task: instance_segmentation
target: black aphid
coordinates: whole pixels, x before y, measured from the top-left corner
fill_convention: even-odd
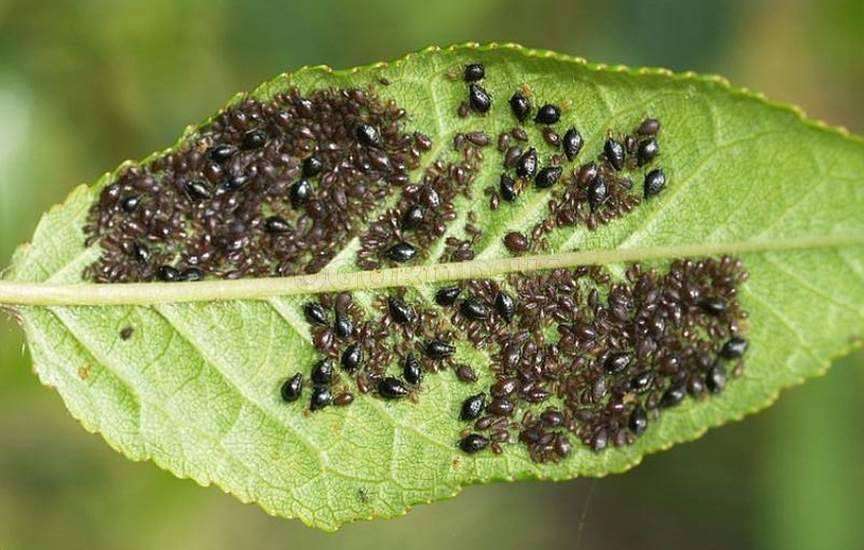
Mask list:
[[[236,191],[242,188],[249,180],[248,176],[242,175],[237,175],[229,178],[223,182],[222,187],[225,191]]]
[[[175,282],[180,280],[180,272],[176,268],[167,265],[159,266],[158,273],[158,277],[161,281],[166,282]]]
[[[205,182],[201,180],[193,180],[185,183],[184,190],[189,197],[194,200],[205,200],[212,197],[212,191],[209,185]]]
[[[422,367],[416,358],[413,353],[408,353],[403,362],[403,377],[408,383],[414,385],[418,384],[422,381],[423,373]]]
[[[310,178],[316,176],[321,173],[324,167],[323,163],[318,157],[314,156],[308,156],[303,162],[302,166],[302,170],[304,177]]]
[[[391,247],[386,251],[386,255],[391,261],[402,263],[409,261],[416,256],[417,251],[414,246],[406,242],[399,242]]]
[[[216,162],[221,163],[231,159],[237,152],[237,148],[235,146],[228,144],[220,144],[211,148],[208,153],[210,159]]]
[[[720,351],[721,356],[727,359],[735,359],[744,355],[748,347],[748,342],[744,339],[736,336],[728,340],[723,346]]]
[[[535,148],[531,147],[520,156],[516,164],[516,172],[519,177],[527,179],[530,179],[534,177],[537,171],[538,161],[537,153]]]
[[[535,122],[542,124],[554,124],[558,122],[560,118],[560,109],[556,105],[550,104],[546,104],[540,107],[535,117]]]
[[[644,195],[646,199],[657,195],[665,188],[666,180],[663,170],[658,168],[650,171],[645,175],[644,184]]]
[[[660,407],[667,408],[675,406],[682,402],[686,395],[686,388],[682,385],[674,385],[667,389],[663,394],[660,400]]]
[[[316,411],[322,409],[332,404],[333,398],[332,394],[329,388],[324,386],[317,386],[313,388],[310,403],[310,411]]]
[[[548,188],[554,185],[559,179],[564,169],[560,166],[549,166],[541,169],[535,178],[535,183],[538,188]]]
[[[356,130],[356,136],[358,141],[363,145],[371,147],[378,147],[381,143],[381,138],[378,129],[372,125],[363,123],[365,124],[359,124]]]
[[[181,280],[185,282],[193,282],[200,281],[204,279],[204,274],[202,270],[197,268],[187,268],[181,272]]]
[[[659,144],[655,138],[650,138],[639,143],[637,151],[637,162],[639,166],[642,166],[649,163],[654,160],[659,153]]]
[[[290,200],[293,208],[298,208],[307,203],[312,193],[312,186],[308,180],[304,179],[300,179],[293,184],[290,189]]]
[[[563,149],[568,161],[572,161],[580,152],[584,144],[582,134],[574,128],[570,128],[565,133],[563,137]]]
[[[439,339],[435,339],[426,343],[424,347],[424,354],[433,359],[443,359],[449,357],[455,353],[455,347],[447,342]]]
[[[638,436],[644,433],[647,428],[648,423],[648,419],[646,411],[641,405],[637,405],[632,411],[628,422],[628,426],[633,433]]]
[[[511,296],[503,291],[499,291],[496,295],[494,303],[496,311],[506,323],[510,323],[514,317],[515,309],[515,304]]]
[[[284,402],[294,402],[301,396],[303,385],[303,377],[302,373],[296,373],[285,381],[281,387],[281,396]]]
[[[402,216],[401,227],[404,230],[412,230],[417,228],[424,220],[425,211],[424,207],[418,204],[416,204],[409,207]]]
[[[488,112],[492,104],[492,98],[484,88],[478,84],[474,83],[469,85],[469,106],[475,111],[479,113],[484,113]]]
[[[480,63],[472,63],[465,66],[464,73],[463,77],[466,82],[475,82],[481,80],[485,77],[485,67]]]
[[[510,202],[514,201],[519,196],[516,188],[515,180],[506,174],[501,174],[499,182],[499,191],[502,198],[507,201]]]
[[[129,196],[124,199],[121,203],[121,208],[127,213],[131,213],[135,211],[140,203],[140,197],[136,196]]]
[[[416,315],[414,309],[399,298],[393,297],[388,298],[388,307],[391,318],[398,324],[405,324],[414,322]]]
[[[659,120],[652,118],[648,118],[642,122],[636,132],[642,135],[655,135],[659,132],[661,125]]]
[[[459,441],[459,446],[462,451],[469,454],[473,454],[486,448],[490,443],[489,439],[479,434],[471,433]]]
[[[243,146],[247,149],[255,149],[265,146],[267,139],[267,134],[263,131],[257,128],[256,130],[252,130],[246,133],[243,138]]]
[[[138,262],[143,264],[148,262],[151,255],[148,247],[141,243],[134,243],[132,248],[132,252],[133,256]]]
[[[529,249],[529,242],[526,236],[519,232],[508,232],[503,239],[505,246],[511,253],[517,254],[525,252]]]
[[[362,362],[363,356],[362,348],[358,343],[353,343],[344,350],[341,356],[340,362],[342,367],[348,372],[352,372],[358,368]]]
[[[699,305],[702,310],[707,313],[715,316],[720,315],[726,311],[727,307],[726,301],[721,298],[713,297],[707,297],[699,301]]]
[[[604,155],[609,164],[617,170],[622,170],[625,162],[625,149],[621,143],[610,137],[606,141],[604,144]]]
[[[399,399],[405,397],[410,393],[408,389],[401,380],[393,377],[385,377],[378,383],[377,388],[379,394],[386,399]]]
[[[272,216],[265,218],[264,227],[267,232],[272,234],[283,233],[287,232],[291,230],[291,225],[283,218],[279,216]]]
[[[333,362],[329,359],[325,359],[318,362],[313,368],[310,376],[314,384],[321,385],[328,385],[332,383],[334,367]]]
[[[638,373],[631,378],[629,382],[629,389],[634,392],[641,393],[647,390],[650,386],[654,378],[654,376],[651,371],[646,370]]]
[[[460,308],[460,312],[469,319],[480,320],[488,318],[489,314],[489,307],[482,301],[473,297],[469,297],[462,301]]]
[[[130,326],[125,326],[127,327],[122,328],[119,334],[121,339],[125,341],[130,339],[134,332],[134,328]]]
[[[626,369],[630,364],[632,360],[631,354],[624,352],[617,352],[609,354],[604,363],[604,368],[607,373],[612,374],[616,374]]]
[[[442,307],[452,306],[456,301],[461,292],[461,288],[457,286],[445,287],[438,290],[435,295],[435,302]]]
[[[718,362],[708,369],[705,378],[705,385],[711,393],[720,393],[725,388],[727,380],[726,368],[720,363]]]
[[[309,302],[304,305],[303,309],[306,320],[311,324],[326,325],[328,322],[326,310],[319,304],[315,302]]]
[[[519,92],[517,92],[509,99],[509,104],[514,115],[520,122],[525,120],[531,112],[531,104],[529,99]]]
[[[352,337],[353,332],[353,324],[350,318],[341,314],[337,314],[334,326],[334,332],[338,338],[344,339]]]
[[[460,414],[460,419],[464,421],[469,421],[477,419],[480,415],[485,407],[485,394],[481,393],[467,397],[462,404]]]
[[[601,175],[597,175],[588,183],[588,197],[589,205],[593,211],[606,202],[608,195],[608,188],[605,177]]]
[[[491,414],[497,416],[509,416],[514,412],[515,407],[512,401],[505,397],[500,397],[493,400],[487,407],[487,411]]]

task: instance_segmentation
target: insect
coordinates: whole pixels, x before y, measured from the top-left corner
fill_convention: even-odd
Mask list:
[[[386,252],[386,256],[391,260],[395,262],[402,263],[409,261],[416,256],[417,250],[414,246],[406,242],[400,242],[390,247]]]
[[[469,421],[477,419],[483,411],[485,407],[485,394],[480,393],[467,397],[461,406],[460,419],[464,421]]]
[[[560,118],[560,110],[558,106],[551,104],[545,104],[539,108],[535,118],[535,122],[548,125],[557,123]]]
[[[474,111],[483,114],[487,113],[492,105],[492,98],[484,88],[478,84],[473,83],[469,85],[469,105]]]
[[[351,372],[355,371],[360,365],[363,359],[363,348],[357,343],[353,343],[344,349],[339,362],[346,371]]]
[[[663,170],[658,168],[650,171],[645,175],[644,182],[644,195],[646,199],[657,195],[665,188],[666,182],[666,178]]]
[[[307,321],[311,324],[324,325],[328,324],[328,320],[327,313],[323,306],[316,302],[307,302],[303,307],[304,315]]]
[[[617,170],[621,170],[624,168],[625,158],[625,150],[621,143],[612,138],[608,138],[604,144],[604,155],[609,164]]]
[[[466,82],[475,82],[481,80],[485,77],[485,67],[480,63],[472,63],[465,66],[464,73],[463,77]]]
[[[562,140],[564,153],[569,161],[573,161],[580,152],[584,144],[582,136],[576,128],[570,127],[565,133]]]
[[[445,287],[438,290],[435,295],[435,302],[442,307],[452,306],[456,301],[461,292],[461,288],[457,286]]]
[[[521,122],[527,119],[531,110],[531,104],[528,98],[519,92],[515,92],[510,98],[509,103],[512,112],[517,119]]]
[[[549,166],[541,169],[535,178],[535,185],[539,188],[548,188],[554,185],[559,179],[563,172],[563,168],[559,166]]]
[[[409,390],[405,386],[399,379],[392,377],[384,377],[378,384],[377,389],[379,394],[386,399],[400,399],[407,396],[409,394]]]
[[[283,382],[281,389],[281,396],[284,402],[292,402],[298,400],[302,393],[303,383],[303,376],[301,373],[297,373]]]

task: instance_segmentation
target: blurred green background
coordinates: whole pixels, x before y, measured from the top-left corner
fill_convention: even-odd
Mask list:
[[[582,56],[594,61],[719,73],[779,100],[797,103],[812,115],[861,133],[864,128],[864,59],[864,2],[860,0],[615,1],[517,0],[356,1],[102,0],[0,0],[0,264],[5,265],[15,245],[29,238],[41,212],[64,197],[78,182],[91,181],[123,159],[136,158],[172,143],[184,125],[204,119],[236,92],[299,65],[324,63],[344,67],[394,58],[427,45],[469,41],[513,41]],[[659,548],[743,549],[864,548],[864,530],[856,504],[864,488],[864,440],[861,436],[859,396],[864,385],[864,355],[843,359],[825,377],[786,392],[778,404],[762,414],[711,432],[700,440],[651,457],[628,475],[555,484],[528,483],[467,488],[457,499],[418,508],[402,519],[349,525],[334,536],[318,532],[293,521],[275,519],[212,488],[204,489],[145,464],[129,463],[69,417],[56,393],[40,386],[31,371],[19,330],[6,318],[0,319],[0,549],[305,548],[495,548],[543,546],[592,549]]]

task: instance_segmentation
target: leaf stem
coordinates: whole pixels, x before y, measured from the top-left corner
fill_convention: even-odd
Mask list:
[[[0,304],[24,306],[53,306],[76,305],[90,306],[131,305],[242,300],[262,300],[282,296],[418,285],[446,281],[494,277],[510,273],[573,267],[581,265],[604,265],[624,262],[691,257],[858,246],[864,246],[864,236],[837,236],[708,244],[698,244],[644,248],[606,249],[475,261],[346,273],[332,272],[289,277],[207,281],[194,283],[62,284],[0,281]]]

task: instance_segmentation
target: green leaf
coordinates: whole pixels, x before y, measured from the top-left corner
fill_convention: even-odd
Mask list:
[[[443,50],[432,48],[394,62],[340,72],[317,66],[281,76],[252,92],[263,100],[294,85],[304,93],[327,87],[373,87],[382,98],[395,100],[409,111],[408,126],[430,136],[436,147],[422,162],[452,158],[451,143],[456,133],[484,128],[493,137],[515,124],[505,99],[525,84],[534,96],[565,105],[560,128],[576,125],[586,139],[581,161],[597,156],[607,130],[628,131],[649,114],[663,120],[661,161],[669,181],[664,193],[592,232],[580,226],[555,229],[543,256],[511,258],[501,243],[507,231],[529,231],[544,214],[549,194],[531,189],[515,204],[490,212],[483,188],[497,183],[501,169],[498,154],[488,149],[469,198],[457,198],[458,220],[448,227],[448,235],[461,236],[468,210],[474,209],[483,232],[473,262],[441,265],[442,241],[423,265],[360,273],[353,262],[358,240],[352,239],[321,274],[280,279],[168,284],[95,285],[82,283],[82,271],[99,257],[99,247],[84,248],[84,226],[92,203],[117,172],[73,191],[65,203],[43,216],[31,243],[20,248],[0,287],[0,303],[15,304],[41,381],[56,388],[75,417],[131,460],[150,460],[179,476],[217,485],[243,501],[257,503],[268,512],[330,530],[352,520],[398,516],[415,505],[453,496],[465,485],[496,480],[563,479],[621,472],[637,464],[644,455],[701,436],[706,430],[766,407],[787,387],[823,372],[831,361],[860,343],[864,321],[864,148],[863,140],[804,118],[798,111],[771,103],[714,77],[593,65],[554,53],[507,46],[466,45]],[[493,381],[489,356],[461,342],[456,356],[474,364],[480,378],[476,386],[458,382],[451,370],[428,376],[415,403],[359,396],[351,406],[303,415],[303,407],[281,402],[277,382],[297,370],[307,373],[317,357],[301,307],[313,292],[348,289],[367,305],[376,294],[369,289],[409,285],[418,299],[430,299],[436,282],[590,263],[607,265],[620,277],[624,261],[644,261],[663,268],[674,257],[723,255],[739,256],[751,276],[738,293],[751,343],[745,372],[720,395],[704,400],[690,399],[663,414],[634,444],[597,453],[577,442],[570,456],[557,463],[534,463],[523,445],[507,445],[502,455],[462,453],[454,444],[465,424],[457,419],[462,400]],[[488,116],[459,118],[456,109],[466,95],[460,69],[467,63],[480,61],[487,67],[484,84],[495,99]],[[538,127],[527,124],[532,142],[541,143]],[[126,342],[118,334],[128,325],[136,330]]]

